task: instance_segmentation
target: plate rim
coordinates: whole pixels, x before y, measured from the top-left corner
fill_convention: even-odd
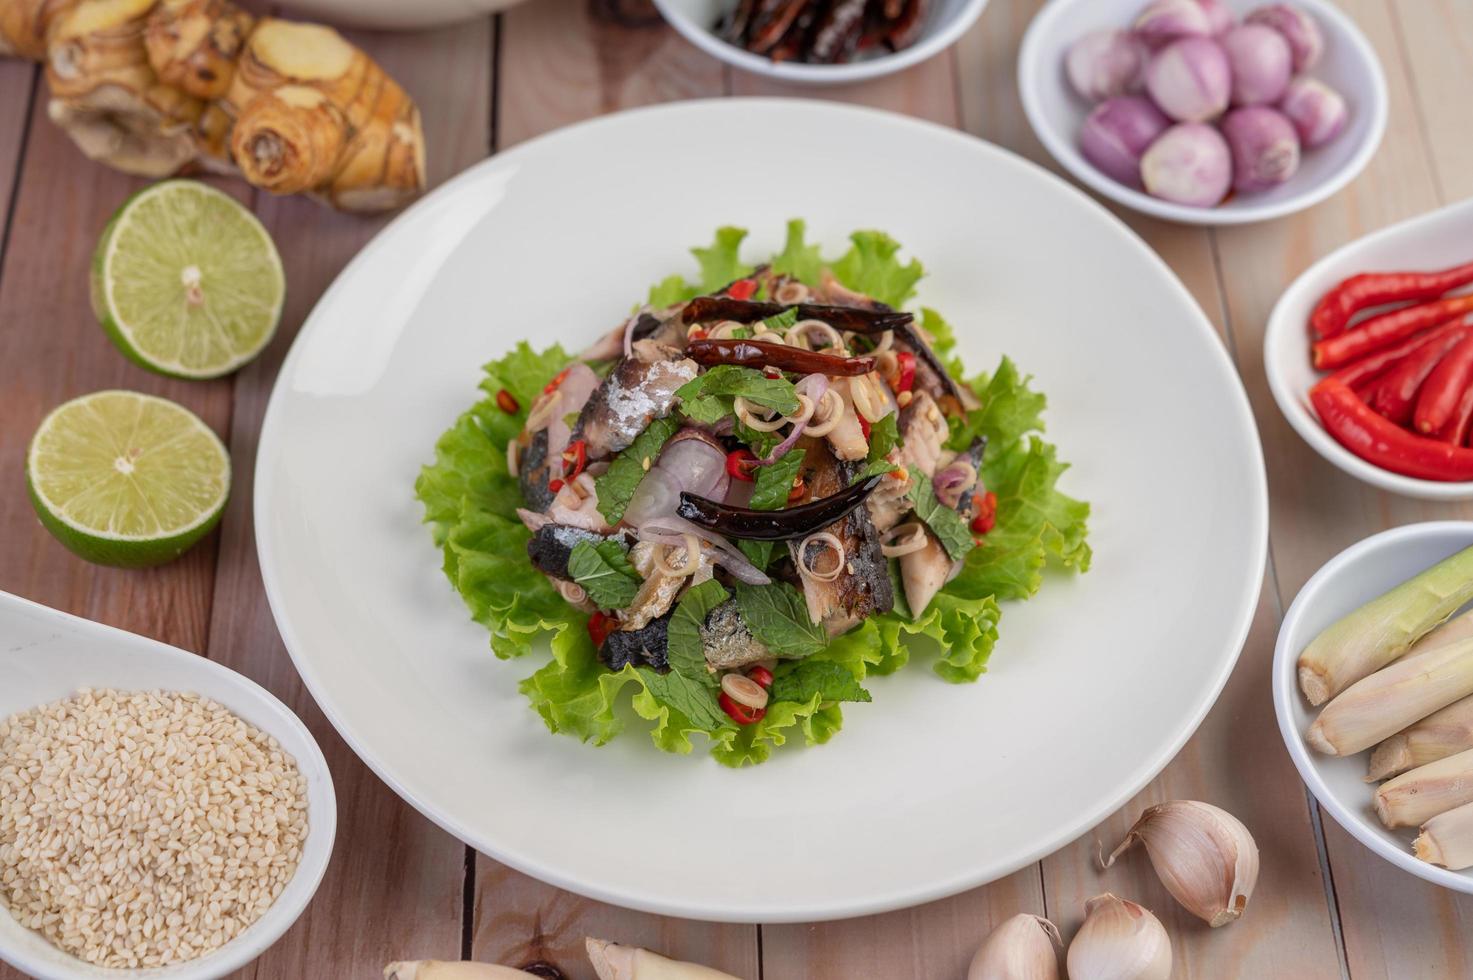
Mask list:
[[[1249,503],[1250,572],[1236,597],[1235,627],[1227,633],[1227,652],[1204,694],[1160,750],[1137,767],[1117,792],[1037,844],[1001,863],[970,867],[947,878],[885,893],[803,905],[735,896],[721,903],[686,904],[581,879],[489,842],[416,796],[366,750],[358,731],[347,725],[307,659],[295,651],[300,645],[275,573],[276,561],[268,535],[255,533],[258,561],[269,606],[294,667],[329,722],[363,763],[399,796],[437,826],[495,860],[553,886],[617,906],[662,916],[732,923],[782,923],[828,921],[891,911],[949,897],[1004,877],[1057,851],[1127,803],[1175,758],[1218,699],[1241,654],[1256,615],[1267,561],[1269,512],[1266,468],[1258,429],[1244,385],[1225,344],[1194,297],[1167,263],[1117,216],[1070,182],[1012,151],[953,128],[880,109],[808,99],[765,97],[719,97],[669,102],[612,113],[547,132],[476,163],[421,198],[378,232],[344,267],[304,320],[274,380],[257,445],[252,508],[255,528],[271,526],[267,504],[275,472],[266,462],[279,443],[287,378],[292,376],[314,323],[372,253],[383,248],[408,218],[492,169],[518,165],[521,156],[544,143],[619,125],[631,117],[713,112],[817,113],[849,117],[859,125],[891,126],[948,141],[1046,182],[1111,224],[1123,237],[1122,247],[1132,249],[1163,274],[1165,286],[1196,311],[1191,323],[1210,352],[1209,361],[1225,382],[1237,426],[1250,451],[1255,490]]]

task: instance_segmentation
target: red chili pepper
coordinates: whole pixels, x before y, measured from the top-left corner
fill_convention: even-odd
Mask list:
[[[1381,348],[1405,339],[1422,331],[1439,325],[1473,310],[1473,294],[1452,297],[1379,315],[1333,338],[1316,342],[1313,346],[1312,357],[1315,367],[1324,370],[1338,368]]]
[[[1377,412],[1398,425],[1407,425],[1411,422],[1418,393],[1426,380],[1441,359],[1468,334],[1466,327],[1431,340],[1385,373],[1375,387],[1370,404]]]
[[[1415,430],[1425,435],[1430,435],[1442,429],[1457,411],[1459,403],[1473,379],[1473,333],[1465,333],[1462,339],[1443,356],[1428,376],[1419,393],[1413,416]]]
[[[1358,389],[1363,385],[1380,378],[1386,371],[1428,342],[1463,326],[1459,319],[1410,338],[1394,346],[1385,348],[1368,355],[1338,370],[1331,376],[1351,387]]]
[[[1465,444],[1469,430],[1470,424],[1473,420],[1473,384],[1463,391],[1459,399],[1454,413],[1435,436],[1438,440],[1454,446],[1461,446]]]
[[[872,429],[872,425],[861,413],[856,413],[860,429],[865,440],[868,442],[871,436]]]
[[[708,332],[704,327],[697,327],[688,332],[688,340],[703,340],[707,338]]]
[[[585,440],[580,439],[572,441],[562,455],[565,466],[564,480],[571,482],[581,474],[587,463],[587,444]],[[571,465],[571,469],[566,468]]]
[[[900,351],[896,356],[899,369],[895,389],[896,393],[908,391],[913,387],[916,370],[916,358],[914,354],[908,351]]]
[[[755,478],[754,472],[759,460],[749,449],[741,448],[728,453],[726,459],[726,471],[734,479],[746,482],[753,482]]]
[[[564,481],[561,479],[555,478],[549,481],[548,488],[551,492],[556,493],[560,492],[564,485]]]
[[[725,292],[731,298],[743,301],[750,300],[757,290],[757,283],[750,279],[739,279],[730,284]]]
[[[544,387],[543,391],[544,395],[553,392],[564,380],[571,370],[571,365],[561,371]]]
[[[788,494],[788,502],[791,503],[801,500],[806,492],[806,486],[801,476],[794,478],[794,483]]]
[[[1473,481],[1473,449],[1463,448],[1411,433],[1378,415],[1356,397],[1350,388],[1333,378],[1324,378],[1310,392],[1311,402],[1328,432],[1350,451],[1368,462],[1387,470],[1419,478],[1444,481]]]
[[[989,532],[995,527],[996,521],[997,498],[995,492],[987,491],[979,501],[977,513],[971,522],[970,527],[973,533],[979,535],[984,535]]]
[[[718,695],[718,702],[725,713],[740,725],[746,725],[753,724],[761,720],[766,715],[766,708],[760,708],[754,709],[741,704],[732,699],[723,692]]]
[[[1473,262],[1438,272],[1402,272],[1361,274],[1347,278],[1324,295],[1311,314],[1310,323],[1316,336],[1323,339],[1331,338],[1343,332],[1353,316],[1359,311],[1383,304],[1401,301],[1420,301],[1434,298],[1473,281]]]
[[[765,689],[770,689],[773,683],[774,677],[771,671],[760,665],[755,665],[746,672],[747,677]]]
[[[601,647],[609,635],[617,626],[616,620],[600,611],[596,611],[588,618],[587,629],[590,637],[596,647]]]
[[[496,402],[498,406],[504,413],[514,415],[521,409],[516,398],[506,389],[503,388],[498,390],[496,397]]]

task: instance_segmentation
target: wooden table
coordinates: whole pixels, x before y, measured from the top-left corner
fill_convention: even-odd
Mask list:
[[[1019,911],[1048,915],[1068,934],[1079,924],[1084,899],[1108,889],[1155,909],[1172,934],[1179,977],[1419,977],[1473,975],[1473,942],[1464,939],[1473,901],[1422,883],[1372,855],[1321,814],[1303,789],[1279,740],[1270,702],[1268,665],[1281,613],[1316,567],[1348,544],[1391,525],[1473,513],[1471,507],[1414,502],[1376,492],[1321,461],[1293,434],[1271,401],[1260,358],[1264,323],[1279,292],[1309,263],[1350,238],[1472,194],[1473,0],[1340,0],[1376,46],[1391,86],[1391,127],[1369,169],[1346,190],[1308,212],[1269,224],[1212,231],[1123,216],[1176,270],[1221,332],[1252,399],[1267,457],[1272,508],[1270,563],[1259,611],[1239,665],[1214,710],[1175,761],[1121,812],[1061,851],[997,883],[915,909],[829,924],[758,926],[689,922],[622,910],[549,887],[476,854],[401,802],[355,758],[305,692],[277,635],[258,574],[250,515],[255,443],[272,380],[298,325],[339,269],[384,224],[223,183],[253,207],[276,237],[288,269],[289,297],[281,334],[262,358],[232,378],[199,384],[166,380],[132,366],[108,343],[88,309],[86,281],[89,255],[106,217],[141,183],[88,163],[46,118],[44,85],[32,65],[0,61],[0,477],[0,589],[205,654],[264,683],[306,719],[330,760],[339,795],[340,823],[334,861],[314,902],[299,923],[242,975],[269,978],[373,977],[392,958],[469,958],[516,964],[554,962],[571,978],[591,978],[580,944],[589,934],[642,944],[751,978],[960,978],[979,940],[999,921]],[[881,106],[955,126],[1052,167],[1023,118],[1014,80],[1018,41],[1042,0],[995,0],[957,47],[899,76],[845,89],[792,90],[726,69],[661,27],[623,27],[599,18],[585,0],[534,0],[508,13],[426,34],[353,36],[407,86],[424,111],[433,182],[540,133],[616,109],[673,99],[748,94],[808,95]],[[227,439],[236,466],[234,494],[220,532],[174,565],[143,572],[95,568],[69,555],[36,521],[22,489],[24,446],[46,411],[66,399],[108,386],[154,392],[189,405]],[[1215,932],[1180,911],[1139,856],[1101,874],[1094,865],[1095,839],[1116,840],[1145,804],[1182,796],[1217,802],[1245,820],[1261,846],[1263,872],[1246,919]]]

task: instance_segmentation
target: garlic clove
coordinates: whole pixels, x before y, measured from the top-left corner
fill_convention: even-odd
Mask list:
[[[1259,852],[1250,833],[1238,819],[1216,806],[1196,801],[1175,800],[1147,808],[1110,856],[1100,862],[1108,869],[1119,855],[1139,841],[1144,844],[1153,866],[1169,893],[1184,907],[1216,929],[1241,917],[1255,886],[1259,870]]]
[[[1062,942],[1058,929],[1046,918],[1024,913],[1009,918],[990,933],[978,949],[969,968],[966,980],[1059,980],[1057,948]]]
[[[739,980],[731,975],[705,966],[672,960],[643,948],[621,945],[589,937],[585,941],[586,952],[599,980]]]
[[[1086,919],[1070,945],[1067,954],[1067,970],[1070,980],[1169,980],[1172,963],[1170,939],[1160,921],[1149,911],[1136,903],[1105,893],[1086,902]]]

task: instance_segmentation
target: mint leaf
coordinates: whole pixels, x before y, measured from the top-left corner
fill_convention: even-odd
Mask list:
[[[680,387],[675,394],[684,402],[703,396],[741,396],[753,404],[772,409],[784,414],[793,414],[798,410],[799,404],[793,383],[783,378],[770,378],[757,369],[726,364],[713,367]]]
[[[721,420],[733,414],[732,401],[730,397],[715,395],[703,395],[680,403],[680,410],[687,418],[705,425],[714,425]]]
[[[653,464],[665,442],[679,429],[680,421],[668,416],[653,420],[630,446],[616,456],[605,473],[595,479],[595,489],[598,500],[598,510],[611,525],[618,523],[635,491],[648,469]]]
[[[852,672],[840,663],[827,660],[804,660],[779,664],[774,674],[774,679],[770,694],[771,700],[776,701],[804,703],[817,695],[821,702],[849,701],[854,702],[871,702],[871,695],[860,684]]]
[[[745,229],[725,225],[717,230],[713,244],[707,248],[691,248],[701,268],[700,293],[709,293],[750,274],[754,269],[739,260],[739,248],[748,233]]]
[[[897,413],[893,411],[870,425],[868,460],[872,462],[883,460],[900,441],[898,429]]]
[[[764,327],[774,332],[781,332],[793,326],[798,321],[798,311],[795,305],[761,321]]]
[[[689,588],[679,602],[669,624],[667,655],[672,670],[702,685],[715,688],[719,683],[714,674],[708,670],[700,630],[711,610],[727,600],[728,594],[720,583],[712,579]]]
[[[766,585],[749,585],[738,582],[733,586],[738,607],[745,623],[759,641],[778,656],[795,658],[808,656],[826,647],[829,639],[825,629],[811,621],[804,598],[795,587],[785,582],[776,582]]]
[[[792,448],[771,465],[755,468],[755,485],[748,506],[757,510],[778,510],[785,506],[794,481],[803,464],[806,455],[804,451]],[[772,541],[738,540],[737,545],[753,564],[764,570],[771,561],[775,545]]]
[[[782,437],[775,432],[765,432],[754,429],[738,419],[734,425],[734,436],[746,445],[756,455],[760,458],[766,458],[778,444],[782,441]]]
[[[912,485],[909,495],[917,514],[936,536],[953,560],[961,560],[977,546],[966,523],[955,510],[945,506],[936,498],[931,480],[916,468],[910,468]]]
[[[683,715],[693,724],[703,729],[710,730],[720,727],[729,720],[719,706],[711,689],[674,670],[663,674],[647,667],[639,667],[637,671],[649,692],[659,701]]]
[[[883,458],[868,461],[855,475],[850,481],[850,485],[861,483],[875,476],[890,472],[897,468],[895,464]]]
[[[896,308],[901,307],[914,293],[915,283],[923,276],[923,268],[915,259],[903,266],[895,257],[901,245],[887,234],[877,231],[857,231],[851,235],[852,246],[846,254],[831,264],[832,272],[843,285]]]
[[[783,250],[771,260],[770,267],[773,272],[789,276],[810,285],[816,285],[821,277],[823,265],[819,247],[805,244],[805,222],[799,218],[787,222],[787,235]]]
[[[622,545],[611,537],[595,544],[587,540],[581,540],[572,549],[568,564],[569,572],[575,582],[583,587],[594,604],[604,609],[625,608],[633,602],[643,580],[630,562]]]

